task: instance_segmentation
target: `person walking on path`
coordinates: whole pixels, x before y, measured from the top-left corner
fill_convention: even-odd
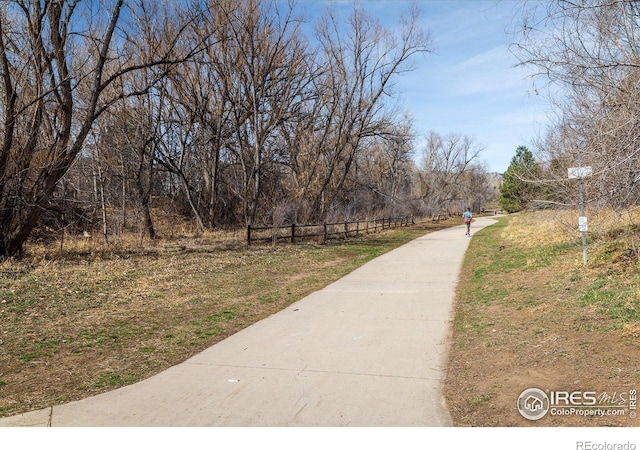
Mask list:
[[[472,215],[471,210],[472,209],[468,208],[467,209],[463,214],[464,222],[466,226],[466,233],[465,235],[470,237],[471,236],[470,231],[470,226],[472,219]]]

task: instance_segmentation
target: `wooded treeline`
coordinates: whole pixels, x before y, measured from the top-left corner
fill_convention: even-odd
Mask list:
[[[0,106],[2,114],[0,133],[0,255],[18,254],[36,226],[58,233],[101,232],[107,242],[111,234],[140,229],[155,238],[154,210],[193,220],[198,231],[263,223],[311,222],[367,216],[440,213],[477,205],[493,194],[482,167],[476,163],[482,147],[467,136],[431,134],[421,156],[425,164],[420,168],[410,116],[399,110],[394,100],[396,77],[412,68],[412,60],[432,51],[430,34],[419,26],[419,10],[414,7],[404,12],[397,27],[385,28],[368,15],[361,4],[353,3],[349,15],[338,16],[330,5],[314,23],[301,16],[295,4],[262,0],[227,1],[223,0],[162,2],[139,0],[16,0],[0,3]]]
[[[513,47],[521,62],[536,71],[539,93],[549,95],[553,116],[551,124],[536,146],[537,154],[536,165],[522,160],[513,162],[528,170],[519,170],[519,178],[537,187],[526,189],[527,201],[542,200],[531,204],[576,207],[579,199],[579,181],[568,177],[568,168],[591,167],[592,175],[582,180],[586,206],[591,209],[610,208],[623,212],[635,209],[640,203],[640,2],[633,0],[593,0],[576,2],[563,0],[555,0],[550,2],[525,2],[522,7],[522,21],[517,31],[518,42]]]

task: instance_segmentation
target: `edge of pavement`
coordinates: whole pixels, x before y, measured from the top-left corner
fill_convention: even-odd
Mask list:
[[[146,380],[90,398],[0,419],[0,427],[54,427],[103,426],[107,427],[192,426],[453,426],[442,393],[458,275],[470,241],[462,225],[427,234],[374,259],[339,280],[231,336],[189,359]],[[495,223],[493,219],[482,217],[474,220],[473,232]]]

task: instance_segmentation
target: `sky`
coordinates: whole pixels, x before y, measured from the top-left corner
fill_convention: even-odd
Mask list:
[[[508,44],[514,39],[507,31],[513,28],[513,20],[519,13],[522,2],[509,0],[497,1],[434,1],[416,1],[422,12],[421,25],[431,33],[434,52],[415,58],[415,69],[399,78],[397,86],[401,106],[414,117],[414,129],[418,135],[417,146],[421,147],[427,134],[433,130],[443,136],[454,132],[471,138],[484,148],[479,157],[490,172],[505,172],[518,146],[525,145],[533,150],[533,142],[545,128],[548,121],[543,99],[537,95],[528,69],[516,67],[517,61],[510,52]],[[366,0],[362,3],[368,13],[380,20],[385,27],[397,25],[400,13],[412,2],[398,1]],[[308,10],[318,8],[326,2],[306,0],[300,5]],[[337,7],[350,8],[350,2],[337,2]]]

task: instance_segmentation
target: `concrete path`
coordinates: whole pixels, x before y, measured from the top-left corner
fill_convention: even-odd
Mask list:
[[[91,398],[0,420],[0,426],[284,426],[451,426],[451,421],[441,393],[456,284],[462,260],[470,240],[461,226],[428,234],[371,261],[340,280],[230,337],[186,361],[142,382]],[[492,223],[491,219],[481,218],[473,223],[472,233]]]

